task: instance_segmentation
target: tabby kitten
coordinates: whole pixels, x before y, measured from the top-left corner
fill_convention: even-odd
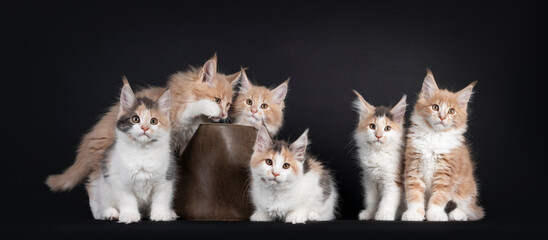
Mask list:
[[[157,221],[170,221],[176,219],[176,215],[172,208],[172,204],[174,181],[174,164],[170,147],[170,132],[171,126],[169,118],[170,98],[170,91],[166,90],[162,96],[155,102],[148,98],[142,97],[136,98],[127,81],[121,91],[120,102],[120,109],[116,124],[116,140],[112,148],[108,151],[103,168],[92,173],[90,181],[87,185],[92,212],[95,219],[107,219],[112,220],[117,219],[122,223],[128,223],[140,221],[141,217],[140,211],[150,211],[150,220]]]
[[[244,70],[242,69],[240,88],[233,107],[234,124],[238,124],[252,126],[259,128],[264,123],[272,137],[277,134],[283,123],[283,111],[285,106],[284,101],[287,94],[289,79],[284,82],[274,89],[269,89],[265,87],[253,85],[249,80]]]
[[[406,107],[406,95],[392,108],[381,106],[375,107],[366,102],[362,96],[356,91],[353,92],[357,95],[354,105],[359,114],[359,122],[354,134],[354,138],[357,148],[357,152],[363,175],[362,184],[365,190],[365,209],[360,212],[359,217],[360,220],[368,220],[373,219],[377,220],[392,221],[396,219],[401,201],[401,197],[403,192],[402,185],[402,163],[404,144],[403,138],[405,130],[403,125]]]
[[[313,157],[308,155],[306,151],[308,143],[307,130],[294,142],[290,144],[284,141],[272,140],[266,129],[263,125],[259,128],[250,165],[252,178],[250,193],[255,210],[249,220],[254,221],[271,221],[279,219],[291,223],[304,223],[308,221],[325,221],[335,219],[334,214],[338,196],[334,182],[328,170],[318,161]]]
[[[169,79],[167,85],[171,92],[171,106],[170,115],[172,127],[172,149],[180,154],[185,149],[186,145],[200,124],[210,120],[216,121],[227,118],[227,112],[232,102],[233,94],[233,86],[237,83],[241,73],[237,72],[231,75],[226,75],[217,72],[217,59],[216,55],[200,68],[191,67],[187,71],[174,73]],[[119,103],[109,109],[109,110],[89,132],[84,135],[78,148],[75,162],[61,174],[48,176],[46,183],[52,191],[62,191],[71,190],[92,172],[102,168],[102,161],[105,157],[106,151],[115,143],[115,129],[120,107]],[[135,94],[137,98],[142,97],[157,99],[163,94],[165,88],[152,87],[140,91]]]
[[[459,92],[452,92],[445,89],[439,89],[430,70],[427,71],[420,94],[411,116],[411,124],[407,138],[405,154],[405,168],[404,173],[407,208],[402,217],[403,221],[421,221],[425,219],[429,221],[455,221],[478,220],[484,217],[484,212],[477,202],[478,191],[474,176],[474,165],[471,160],[469,148],[464,135],[467,129],[467,106],[476,82],[470,84]],[[445,208],[449,201],[456,203],[456,208],[447,214]]]

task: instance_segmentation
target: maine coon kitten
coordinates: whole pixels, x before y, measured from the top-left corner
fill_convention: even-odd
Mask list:
[[[362,184],[365,191],[365,195],[364,199],[365,209],[360,212],[359,217],[360,220],[369,220],[371,219],[389,221],[395,220],[401,201],[401,197],[403,192],[402,185],[402,175],[403,163],[402,159],[403,155],[404,142],[403,138],[405,129],[403,125],[406,107],[406,95],[392,108],[381,106],[375,107],[366,102],[362,96],[356,91],[353,92],[358,96],[353,105],[359,114],[359,122],[357,128],[354,133],[354,140],[356,144],[358,157],[363,173]]]
[[[467,106],[476,82],[472,83],[458,92],[452,92],[445,89],[439,89],[430,70],[427,71],[420,94],[411,116],[411,123],[407,137],[407,141],[405,153],[405,168],[404,173],[407,209],[402,216],[402,220],[409,221],[421,221],[425,219],[429,221],[445,221],[452,220],[456,221],[477,220],[483,218],[484,214],[483,210],[477,203],[478,190],[474,177],[474,166],[470,158],[470,151],[464,135],[467,129]],[[449,201],[456,203],[456,208],[447,214],[444,209]]]
[[[170,221],[175,219],[176,215],[172,208],[172,204],[174,181],[174,167],[170,144],[170,132],[171,126],[169,118],[170,98],[170,90],[166,90],[162,96],[155,102],[148,98],[142,97],[136,98],[128,83],[121,90],[120,109],[116,124],[116,141],[107,154],[103,168],[91,174],[91,179],[87,185],[92,212],[95,219],[107,219],[112,220],[117,219],[122,223],[128,223],[140,221],[141,217],[140,211],[150,211],[150,220],[157,221]]]
[[[240,85],[241,83],[233,108],[234,123],[237,124],[252,126],[259,128],[264,123],[272,137],[275,136],[278,132],[283,123],[283,111],[285,106],[284,101],[287,94],[289,79],[284,82],[274,89],[269,89],[265,87],[253,85],[249,80],[243,69],[242,70]]]
[[[209,119],[216,120],[227,118],[227,111],[232,103],[233,91],[232,87],[237,83],[241,73],[239,72],[229,75],[216,72],[217,66],[217,60],[216,55],[199,68],[192,67],[184,72],[177,72],[170,77],[167,84],[172,96],[170,115],[172,126],[172,144],[175,151],[182,153],[187,143],[199,125]],[[52,191],[58,191],[71,190],[92,172],[102,168],[102,160],[105,156],[106,150],[110,148],[115,140],[115,128],[120,107],[119,103],[109,109],[109,110],[89,132],[84,135],[79,145],[75,162],[61,174],[49,176],[46,183]],[[136,92],[136,97],[147,97],[153,99],[157,99],[162,95],[165,88],[153,87]]]
[[[266,129],[263,125],[259,128],[250,165],[252,178],[250,190],[251,199],[255,209],[249,220],[254,221],[271,221],[279,219],[291,223],[303,223],[307,221],[324,221],[333,219],[338,196],[335,184],[329,172],[319,161],[307,154],[306,150],[308,143],[307,130],[292,144],[278,140],[272,140]]]

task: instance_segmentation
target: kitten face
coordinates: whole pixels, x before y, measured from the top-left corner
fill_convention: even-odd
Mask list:
[[[404,130],[403,125],[406,106],[406,96],[404,95],[398,104],[396,104],[392,109],[383,106],[375,107],[366,102],[358,92],[354,91],[358,98],[354,101],[354,105],[359,114],[360,114],[359,121],[355,136],[359,144],[367,144],[376,147],[381,147],[394,142],[400,142]]]
[[[228,117],[228,111],[231,105],[234,92],[233,87],[238,81],[240,77],[240,72],[230,75],[226,75],[217,73],[216,55],[213,58],[207,61],[199,71],[196,77],[195,82],[192,86],[192,91],[198,100],[202,100],[204,99],[209,100],[220,108],[220,116],[212,118],[215,122]]]
[[[419,96],[419,98],[415,106],[415,111],[429,127],[436,131],[444,131],[449,129],[466,127],[467,118],[467,105],[472,93],[472,90],[476,83],[475,81],[459,92],[453,92],[443,89],[439,90],[432,74],[429,70],[423,83],[423,87]]]
[[[233,113],[237,124],[241,124],[254,126],[258,128],[262,124],[263,120],[271,133],[275,134],[283,122],[283,110],[285,106],[284,102],[287,92],[288,81],[286,81],[274,89],[269,89],[265,87],[252,85],[244,72],[242,72],[241,85],[238,95],[235,101]]]
[[[160,137],[169,136],[169,132],[171,128],[169,117],[170,95],[169,90],[166,90],[162,96],[155,102],[147,98],[137,98],[136,99],[128,83],[123,87],[120,99],[120,110],[116,127],[119,131],[123,133],[130,139],[143,144],[146,144],[157,141]]]
[[[271,140],[266,128],[260,127],[258,132],[253,154],[250,162],[252,173],[255,179],[269,185],[281,186],[290,184],[296,181],[299,177],[303,175],[303,165],[307,142],[307,131],[297,140],[293,143],[291,145],[284,141],[274,140],[276,141]]]

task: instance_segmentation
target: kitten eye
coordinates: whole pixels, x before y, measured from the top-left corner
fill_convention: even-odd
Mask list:
[[[140,122],[140,118],[137,116],[132,116],[131,119],[132,122],[135,123],[139,123]]]
[[[290,164],[288,163],[284,163],[283,166],[284,169],[288,169],[290,166]]]
[[[376,125],[372,123],[369,125],[369,127],[370,129],[375,130],[376,129]]]
[[[448,112],[450,114],[455,114],[455,109],[454,108],[450,108]]]
[[[432,105],[432,109],[435,111],[439,111],[439,106],[437,104],[433,104],[435,105]]]
[[[247,99],[246,102],[247,105],[252,105],[253,103],[254,102],[250,99]]]
[[[267,165],[271,166],[273,163],[271,159],[266,159],[265,162]]]
[[[391,126],[387,126],[383,129],[388,132],[389,131],[391,130]]]
[[[260,107],[262,108],[260,109],[267,109],[268,108],[268,104],[264,103],[263,104],[262,103]]]
[[[157,125],[158,123],[158,119],[156,118],[151,118],[150,123],[153,125]]]
[[[216,103],[220,103],[221,101],[221,99],[216,97],[214,99]]]

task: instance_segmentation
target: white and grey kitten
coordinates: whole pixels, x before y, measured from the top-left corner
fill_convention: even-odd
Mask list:
[[[141,212],[146,211],[151,221],[168,221],[175,220],[177,216],[172,208],[172,202],[174,187],[174,167],[170,145],[170,131],[171,127],[169,118],[170,100],[170,91],[166,90],[162,96],[156,101],[143,97],[137,99],[127,82],[121,91],[120,102],[120,109],[116,126],[116,142],[108,153],[102,170],[93,173],[87,186],[90,200],[90,206],[95,219],[104,219],[113,220],[117,219],[121,223],[129,223],[141,221]]]
[[[292,223],[304,223],[308,221],[325,221],[334,219],[338,196],[335,184],[329,171],[318,161],[306,153],[308,143],[307,130],[294,142],[290,144],[284,141],[272,140],[264,126],[259,128],[253,154],[250,163],[252,179],[250,194],[255,210],[249,220],[254,221],[267,221],[280,220]]]
[[[402,179],[404,140],[404,118],[406,107],[406,95],[392,108],[388,108],[383,106],[375,107],[366,102],[362,96],[356,91],[353,92],[358,96],[353,105],[359,114],[359,122],[357,128],[354,133],[354,138],[357,148],[357,155],[363,173],[362,184],[364,188],[365,195],[364,200],[365,209],[359,213],[359,220],[368,220],[372,219],[386,221],[393,221],[402,212],[399,211],[403,193],[402,184]]]

